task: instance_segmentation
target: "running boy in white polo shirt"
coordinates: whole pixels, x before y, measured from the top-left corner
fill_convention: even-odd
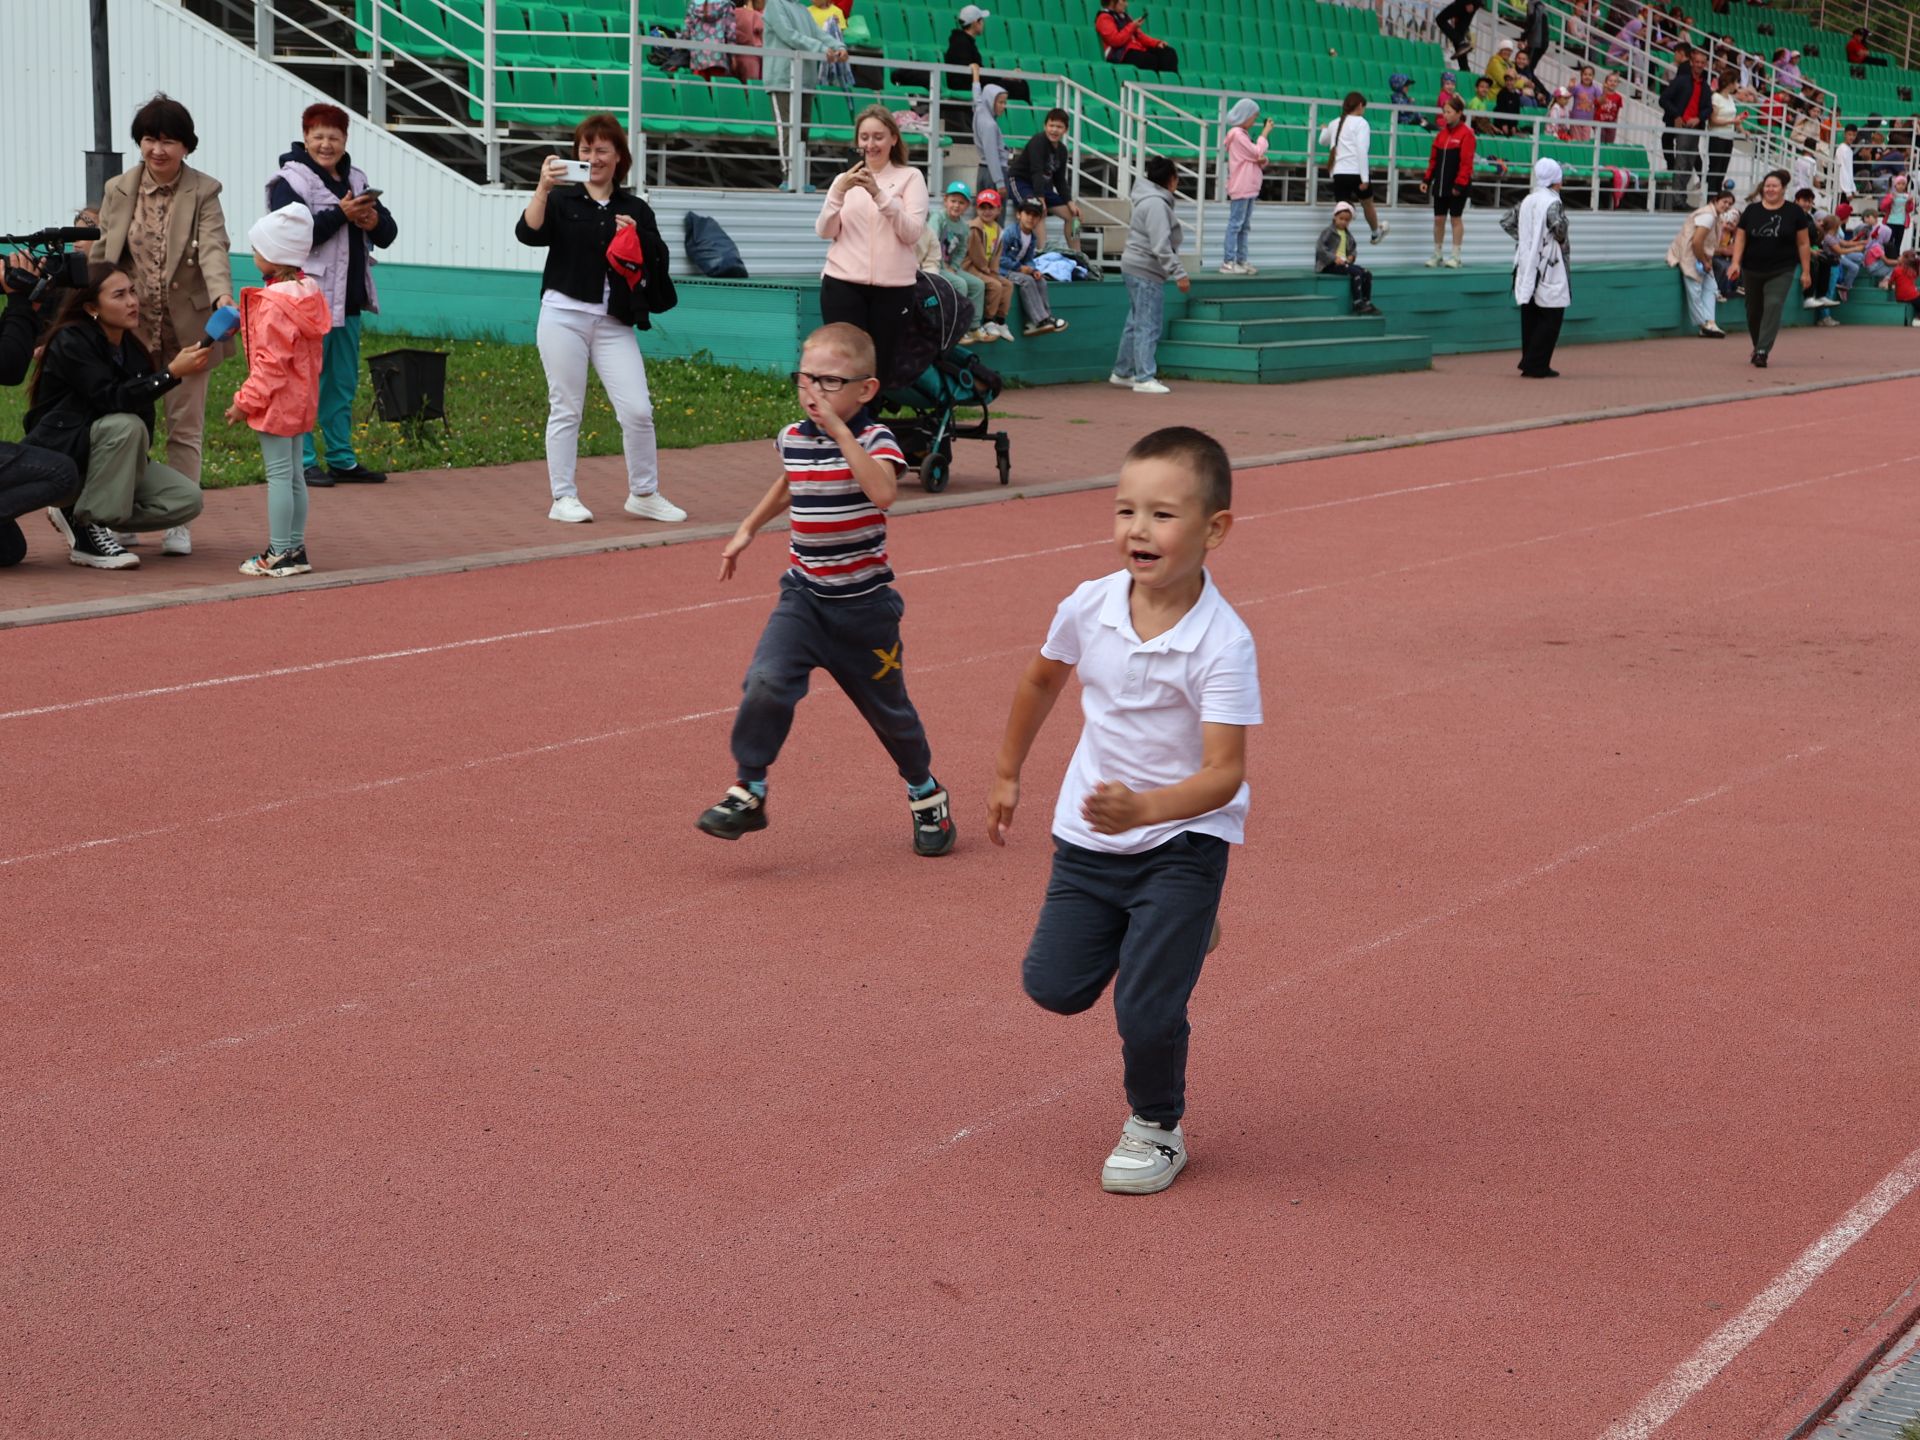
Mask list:
[[[1103,1189],[1142,1195],[1166,1189],[1187,1161],[1182,1119],[1189,1031],[1187,1007],[1205,956],[1218,941],[1217,913],[1231,844],[1242,843],[1249,796],[1245,776],[1245,728],[1262,721],[1254,641],[1204,569],[1207,553],[1223,542],[1232,526],[1230,463],[1217,441],[1189,427],[1169,427],[1143,437],[1126,456],[1116,491],[1115,540],[1124,568],[1082,585],[1059,606],[1046,641],[1016,690],[989,800],[989,838],[1003,846],[1019,801],[1019,777],[1031,746],[1071,673],[1081,678],[1084,726],[1055,808],[1052,876],[1022,971],[1027,995],[1048,1010],[1070,1015],[1092,1007],[1111,980],[1131,1114],[1102,1171]]]

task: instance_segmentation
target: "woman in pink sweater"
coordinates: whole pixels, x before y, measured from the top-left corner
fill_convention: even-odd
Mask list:
[[[1221,274],[1257,275],[1258,271],[1248,263],[1248,238],[1254,206],[1261,192],[1273,119],[1266,120],[1257,139],[1250,133],[1258,111],[1253,99],[1242,98],[1227,113],[1224,150],[1228,167],[1227,195],[1230,203]]]
[[[324,342],[331,328],[330,310],[320,285],[302,272],[312,248],[313,214],[303,204],[291,203],[263,217],[249,232],[255,263],[267,284],[241,292],[241,327],[249,373],[224,415],[229,424],[244,418],[260,440],[266,476],[270,544],[239,567],[248,576],[284,578],[311,571],[303,542],[308,505],[301,441],[315,426]]]
[[[918,266],[915,248],[926,229],[929,201],[924,175],[907,164],[907,153],[897,122],[886,108],[874,104],[857,117],[855,139],[861,158],[832,182],[816,222],[816,233],[831,241],[823,272],[820,300],[823,323],[851,323],[868,333],[875,343],[877,375],[883,387],[890,384],[893,355],[913,297]]]

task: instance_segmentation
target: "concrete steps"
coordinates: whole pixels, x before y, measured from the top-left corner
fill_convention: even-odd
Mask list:
[[[1432,346],[1423,336],[1383,335],[1244,344],[1204,343],[1170,339],[1162,341],[1157,356],[1161,373],[1174,378],[1260,383],[1277,383],[1431,368]]]

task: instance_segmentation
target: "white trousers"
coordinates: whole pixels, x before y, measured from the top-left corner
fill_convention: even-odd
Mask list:
[[[576,474],[579,431],[584,407],[589,363],[599,376],[621,426],[630,493],[637,496],[653,494],[659,485],[656,435],[643,358],[633,328],[606,316],[542,305],[536,338],[549,386],[549,417],[546,432],[546,451],[553,498],[577,497]]]

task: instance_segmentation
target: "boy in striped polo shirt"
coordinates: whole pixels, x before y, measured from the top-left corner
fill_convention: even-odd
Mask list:
[[[893,587],[886,549],[886,510],[894,503],[906,461],[894,435],[864,408],[879,392],[873,340],[857,326],[836,322],[809,335],[794,380],[807,419],[784,428],[777,441],[783,472],[722,550],[720,580],[728,579],[758,530],[788,509],[791,566],[781,578],[779,598],[748,668],[730,742],[739,779],[696,823],[704,832],[729,840],[766,828],[767,773],[785,740],[814,668],[825,669],[842,688],[888,750],[908,788],[915,853],[934,857],[951,851],[955,838],[947,794],[932,776],[926,734],[906,691],[899,626],[905,603]]]

